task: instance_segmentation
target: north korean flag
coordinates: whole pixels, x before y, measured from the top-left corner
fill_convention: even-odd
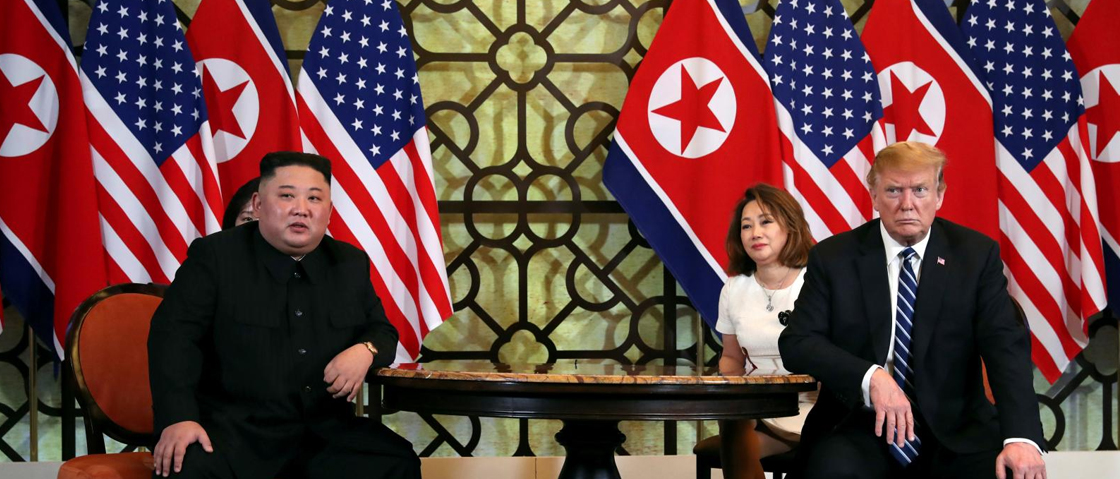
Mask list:
[[[763,181],[779,186],[782,180],[777,123],[769,80],[760,63],[753,38],[738,2],[718,0],[675,0],[632,81],[617,123],[614,140],[604,167],[604,182],[632,219],[634,223],[679,282],[700,314],[712,325],[717,318],[718,296],[727,277],[723,270],[728,260],[724,244],[734,205],[752,183]]]
[[[919,141],[934,145],[945,153],[949,161],[944,173],[949,189],[938,215],[986,234],[996,240],[1000,239],[998,208],[996,150],[993,128],[992,100],[982,81],[982,73],[975,65],[967,45],[944,3],[938,0],[878,0],[873,6],[862,35],[866,49],[877,75],[883,109],[881,127],[885,129],[885,142],[876,142],[876,152],[897,141]]]
[[[1120,17],[1120,0],[1095,0],[1088,7],[1070,38],[1067,47],[1080,76],[1088,130],[1087,146],[1095,178],[1108,288],[1108,300],[1115,313],[1120,297],[1120,37],[1116,34],[1113,22]]]
[[[228,203],[230,197],[242,184],[258,175],[259,162],[265,153],[280,150],[301,150],[301,143],[293,89],[279,32],[268,0],[203,0],[200,5],[187,33],[189,47],[202,72],[203,91],[214,139],[214,149],[224,201]]]
[[[54,347],[61,359],[68,321],[75,308],[87,297],[106,285],[106,272],[96,205],[96,193],[77,64],[71,53],[66,21],[54,0],[11,0],[0,2],[0,17],[5,25],[0,31],[0,282],[7,297],[45,343]]]

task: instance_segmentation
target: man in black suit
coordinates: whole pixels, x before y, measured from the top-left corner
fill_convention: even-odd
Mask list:
[[[153,319],[149,339],[150,378],[156,431],[155,476],[241,478],[308,477],[420,478],[420,465],[410,443],[376,421],[355,417],[352,402],[371,367],[387,366],[394,356],[398,337],[371,286],[367,254],[324,235],[331,212],[329,160],[316,155],[282,152],[267,154],[260,163],[261,183],[252,201],[259,221],[195,240]]]
[[[802,448],[804,475],[810,478],[877,477],[1004,477],[1009,467],[1017,478],[1046,478],[1040,446],[1044,444],[1032,378],[1029,331],[1018,320],[1009,294],[997,243],[977,232],[936,217],[947,189],[943,177],[944,155],[932,146],[914,142],[896,143],[879,153],[867,178],[878,219],[820,242],[810,253],[805,283],[778,347],[789,371],[810,374],[822,382],[822,391],[804,426]],[[995,407],[985,398],[981,358],[986,365]]]

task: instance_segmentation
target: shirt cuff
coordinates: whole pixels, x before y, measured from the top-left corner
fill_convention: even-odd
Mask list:
[[[1011,443],[1015,443],[1019,442],[1023,443],[1027,443],[1035,447],[1041,456],[1043,452],[1037,443],[1029,439],[1023,438],[1009,438],[1005,439],[1003,443],[1004,447]]]
[[[866,372],[862,380],[861,386],[863,397],[863,403],[866,408],[870,408],[872,407],[869,388],[871,378],[876,369],[883,369],[881,365],[874,364]]]

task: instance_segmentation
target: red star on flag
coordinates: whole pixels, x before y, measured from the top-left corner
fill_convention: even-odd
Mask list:
[[[699,126],[723,132],[725,131],[720,123],[708,105],[714,95],[723,81],[722,77],[699,87],[685,68],[681,65],[681,98],[677,101],[654,110],[653,113],[680,121],[680,135],[682,146],[681,151],[687,150]]]
[[[1105,75],[1101,74],[1098,102],[1095,106],[1087,109],[1085,114],[1088,122],[1097,125],[1096,138],[1096,150],[1093,158],[1098,158],[1108,144],[1120,130],[1120,95]]]
[[[212,77],[209,68],[204,69],[203,87],[207,98],[214,98],[218,101],[208,105],[211,125],[215,134],[220,130],[244,139],[245,136],[232,110],[244,90],[248,84],[248,80],[226,90],[221,90]]]
[[[932,83],[928,82],[913,91],[909,90],[903,82],[896,77],[895,72],[891,72],[891,82],[892,104],[884,110],[884,117],[895,124],[895,137],[897,141],[905,141],[913,130],[929,136],[935,135],[920,113],[919,108]]]
[[[16,86],[12,85],[6,76],[0,72],[0,98],[4,99],[0,112],[0,143],[6,139],[16,124],[20,124],[44,132],[48,131],[30,106],[31,99],[39,88],[43,80],[43,76]]]

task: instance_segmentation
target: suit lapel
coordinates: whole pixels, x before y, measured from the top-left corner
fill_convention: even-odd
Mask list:
[[[885,364],[891,332],[891,303],[885,299],[890,296],[885,259],[884,247],[880,230],[879,220],[875,220],[868,225],[860,244],[860,254],[857,263],[863,297],[868,318],[869,333],[877,364]]]
[[[939,223],[935,221],[930,230],[930,239],[921,266],[915,310],[912,347],[916,366],[921,364],[937,325],[940,311],[949,276],[949,269],[953,263],[950,258],[947,239]]]

